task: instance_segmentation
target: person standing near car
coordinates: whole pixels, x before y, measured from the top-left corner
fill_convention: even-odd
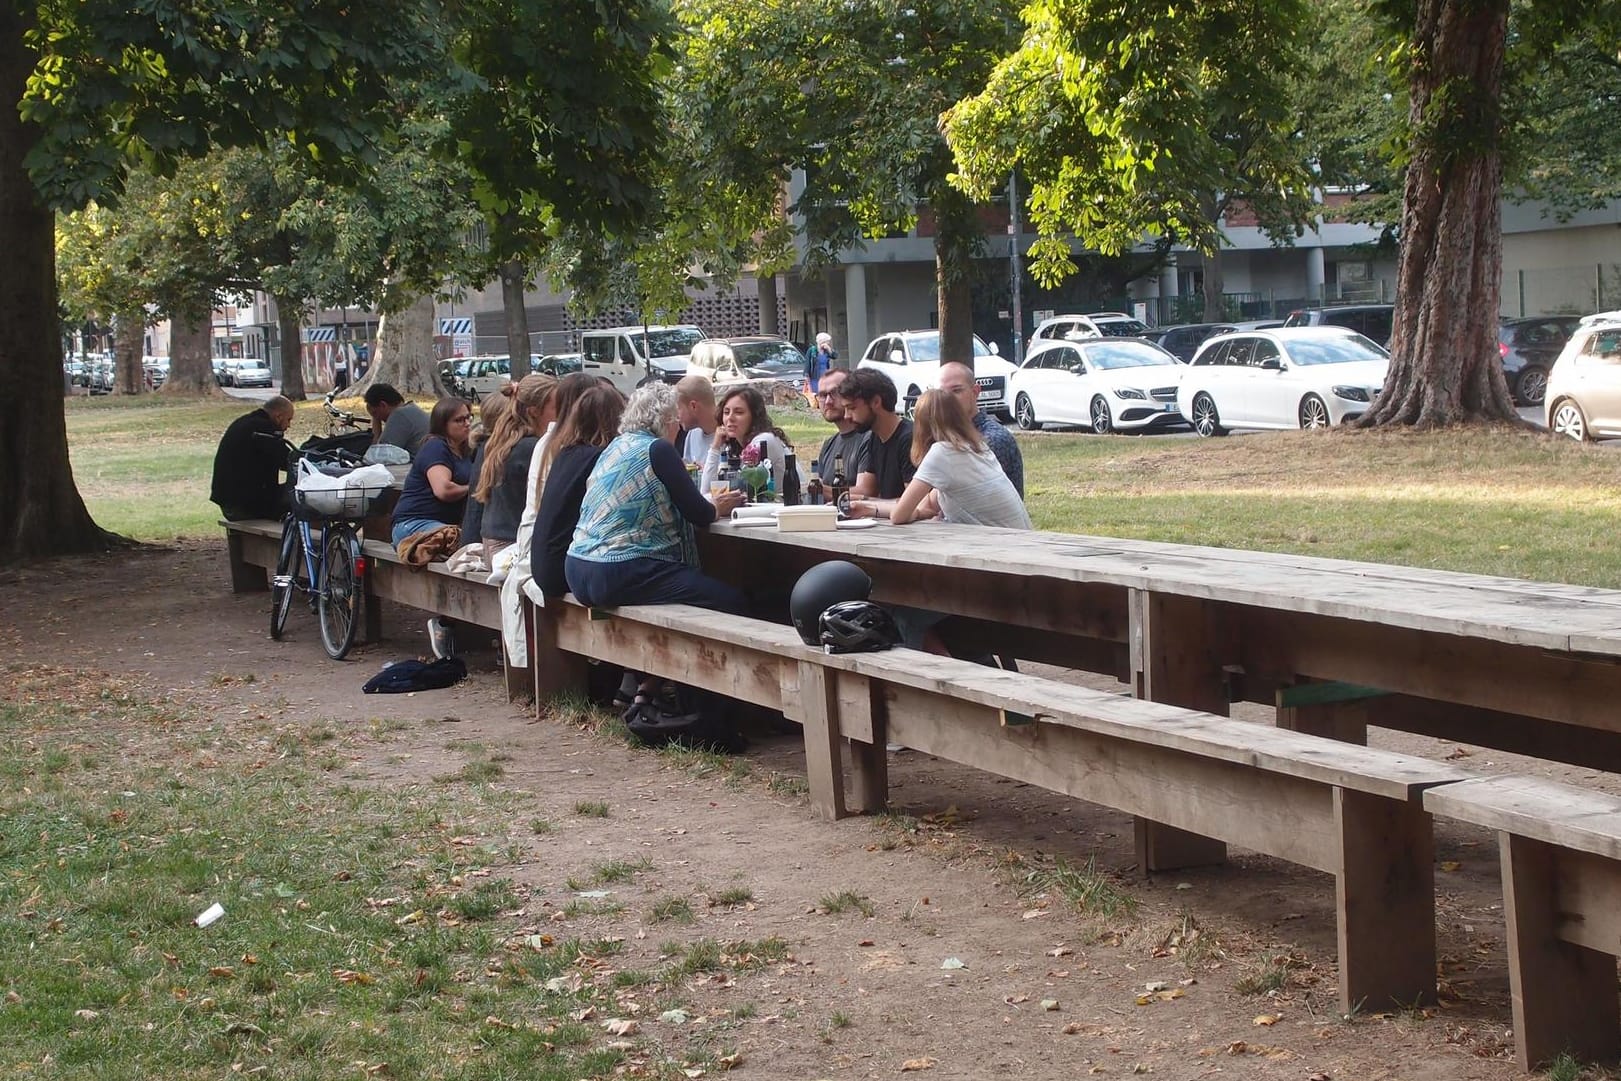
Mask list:
[[[277,395],[265,401],[263,405],[233,421],[222,436],[214,459],[210,500],[220,506],[223,517],[230,521],[265,518],[279,520],[288,508],[288,486],[279,476],[289,465],[284,436],[294,418],[294,407],[290,399]]]
[[[430,418],[416,403],[406,401],[393,386],[385,383],[375,383],[364,392],[365,409],[372,420],[373,444],[384,443],[400,447],[414,457],[429,435]]]
[[[950,361],[941,365],[939,376],[939,388],[957,400],[969,415],[972,424],[996,459],[1021,499],[1025,496],[1022,454],[1014,437],[1003,424],[987,415],[978,405],[978,389],[972,367],[960,361]]]
[[[815,341],[807,352],[805,373],[807,393],[813,397],[818,393],[821,378],[832,368],[833,361],[837,359],[837,355],[833,348],[831,335],[826,332],[817,333]]]

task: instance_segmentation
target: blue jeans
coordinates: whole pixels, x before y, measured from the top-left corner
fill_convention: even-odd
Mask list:
[[[742,592],[683,563],[644,557],[618,562],[599,562],[568,555],[565,564],[565,573],[570,590],[581,603],[594,607],[612,607],[635,604],[686,604],[741,616],[748,615],[748,602]]]
[[[396,547],[405,539],[412,536],[433,531],[443,527],[446,523],[430,518],[404,518],[395,520],[392,527],[391,539]]]

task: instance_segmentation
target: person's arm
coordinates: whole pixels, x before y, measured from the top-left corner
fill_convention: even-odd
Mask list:
[[[716,446],[711,446],[705,456],[697,490],[702,494],[707,494],[718,479],[722,453]]]
[[[853,498],[850,507],[850,516],[858,518],[872,517],[889,519],[893,524],[901,525],[938,516],[938,496],[932,485],[925,481],[914,479],[908,485],[899,499],[885,500],[866,498]]]
[[[426,469],[426,477],[435,497],[444,502],[454,502],[468,496],[469,485],[455,482],[449,465],[435,464]]]
[[[852,498],[874,498],[878,493],[878,484],[875,472],[870,467],[873,443],[876,438],[875,434],[869,431],[862,438],[855,449],[854,460],[847,473],[847,477],[855,477],[850,486]]]
[[[679,455],[670,444],[658,439],[650,446],[649,459],[655,475],[668,491],[679,513],[692,524],[705,526],[713,523],[719,516],[727,515],[742,502],[742,492],[727,492],[712,505],[691,482]]]

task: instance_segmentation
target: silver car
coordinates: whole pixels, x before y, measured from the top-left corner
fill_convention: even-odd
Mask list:
[[[1621,310],[1586,316],[1557,357],[1548,378],[1545,400],[1547,424],[1552,431],[1583,442],[1602,437],[1621,436]]]

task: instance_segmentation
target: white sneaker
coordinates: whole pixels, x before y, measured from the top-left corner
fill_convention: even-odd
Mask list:
[[[433,617],[428,621],[427,628],[430,648],[435,658],[441,660],[450,657],[453,653],[453,640],[451,630],[440,617]]]

